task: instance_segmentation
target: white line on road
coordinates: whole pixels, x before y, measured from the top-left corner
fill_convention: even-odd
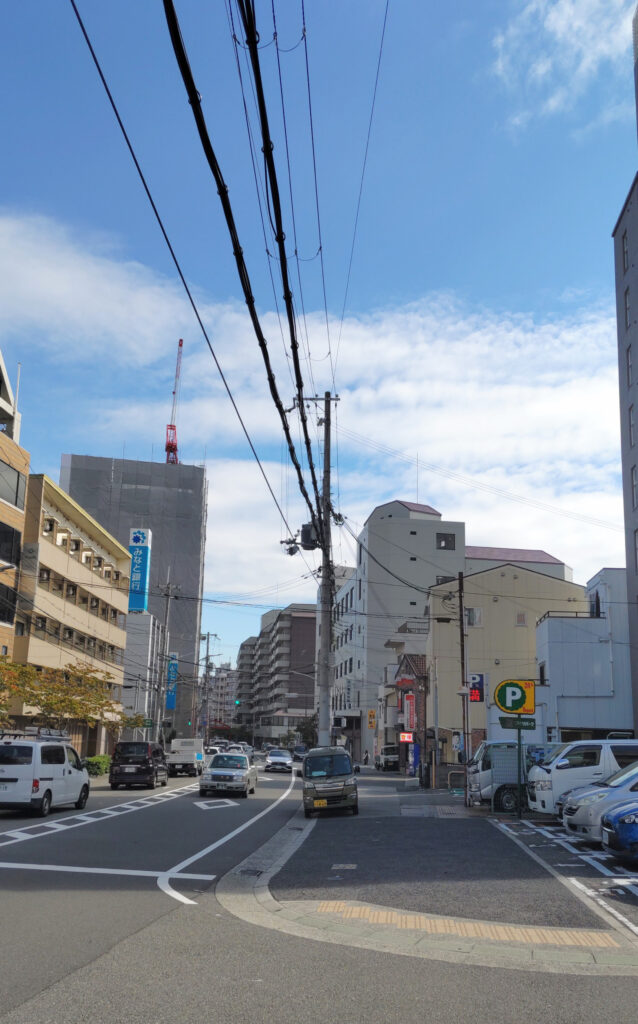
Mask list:
[[[133,869],[123,869],[41,864],[6,862],[0,862],[0,868],[52,872],[125,876],[158,878],[166,873],[162,871],[156,871]],[[216,875],[211,875],[188,873],[180,873],[179,878],[211,881],[215,879]]]
[[[293,773],[287,790],[269,806],[225,836],[188,858],[182,861],[171,869],[160,876],[157,883],[160,889],[168,895],[184,904],[196,905],[196,901],[191,900],[172,889],[169,883],[170,878],[181,874],[183,868],[187,867],[191,864],[229,841],[269,813],[283,800],[289,795],[296,782],[296,778]]]

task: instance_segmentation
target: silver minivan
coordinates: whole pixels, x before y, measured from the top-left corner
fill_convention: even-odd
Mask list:
[[[41,816],[48,815],[52,807],[72,805],[82,810],[87,802],[90,790],[90,780],[86,767],[73,747],[67,742],[45,734],[38,736],[4,732],[0,734],[0,809],[26,809],[34,811]]]

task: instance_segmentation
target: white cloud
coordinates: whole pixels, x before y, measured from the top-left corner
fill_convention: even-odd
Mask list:
[[[571,564],[581,582],[604,564],[623,564],[623,534],[583,519],[622,524],[615,321],[613,309],[588,305],[583,294],[580,312],[539,318],[467,307],[451,294],[432,294],[411,305],[344,319],[337,374],[341,399],[335,412],[333,501],[357,529],[376,505],[396,497],[416,499],[416,455],[420,459],[419,498],[439,509],[444,518],[465,520],[469,543],[544,548]],[[122,261],[101,242],[79,240],[49,220],[12,215],[0,219],[3,256],[0,277],[0,346],[19,348],[31,391],[45,421],[65,426],[65,450],[118,455],[125,441],[127,458],[159,456],[169,409],[177,326],[187,339],[177,431],[183,460],[200,462],[207,453],[211,486],[206,577],[208,591],[242,595],[271,585],[280,589],[281,599],[314,598],[315,582],[289,583],[307,570],[300,558],[287,559],[278,543],[287,533],[252,457],[210,357],[172,284],[142,266]],[[201,306],[214,331],[219,358],[277,497],[293,531],[309,518],[286,460],[281,428],[268,391],[264,367],[244,309],[202,301]],[[323,317],[307,314],[315,387],[320,393],[331,385]],[[289,405],[293,390],[274,315],[263,317],[281,397]],[[32,455],[34,464],[57,464],[61,441],[54,433],[42,431]],[[64,404],[52,384],[62,360],[77,397]],[[144,362],[143,389],[128,371],[130,358]],[[350,548],[336,530],[336,557],[348,561]],[[310,408],[311,435],[319,436],[316,410]],[[510,501],[486,487],[514,493],[522,500]],[[539,504],[560,508],[565,516],[540,508]],[[110,358],[95,365],[105,346]],[[292,433],[300,450],[297,423]]]
[[[635,6],[634,0],[527,0],[504,28],[495,36],[493,43],[496,54],[493,69],[517,98],[520,109],[509,120],[513,128],[524,126],[533,115],[549,116],[570,111],[587,91],[592,83],[605,74],[607,88],[602,91],[605,106],[594,119],[601,124],[607,123],[628,109],[612,91],[619,80],[624,86],[631,67],[632,17]]]

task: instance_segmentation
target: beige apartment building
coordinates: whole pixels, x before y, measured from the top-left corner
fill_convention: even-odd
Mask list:
[[[542,572],[507,563],[465,576],[463,581],[465,667],[463,674],[461,663],[461,629],[459,611],[459,581],[453,580],[431,587],[428,611],[429,629],[424,646],[426,655],[428,686],[427,723],[436,730],[441,760],[450,762],[461,760],[459,747],[463,747],[463,704],[465,700],[468,716],[472,751],[483,738],[495,739],[510,738],[500,727],[499,718],[501,714],[492,701],[495,686],[507,679],[535,680],[536,704],[540,711],[544,698],[537,660],[536,627],[538,620],[548,612],[590,614],[584,587]],[[471,700],[459,694],[464,678],[469,679],[482,677],[483,701]],[[538,731],[525,736],[531,741],[546,741],[546,736],[540,734],[543,715],[538,714]]]
[[[13,659],[14,626],[19,568],[24,527],[26,494],[29,469],[29,453],[19,446],[20,418],[4,361],[0,352],[0,655]]]
[[[122,686],[130,569],[130,553],[67,494],[45,475],[30,475],[28,484],[18,602],[15,622],[14,661],[59,669],[79,661],[112,676],[116,700]],[[85,754],[103,753],[108,747],[108,737],[102,727],[91,729],[79,725],[73,732],[73,739]],[[18,724],[25,724],[24,714]]]

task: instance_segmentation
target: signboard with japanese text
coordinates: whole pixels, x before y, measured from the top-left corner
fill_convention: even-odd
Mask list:
[[[467,682],[470,702],[484,702],[485,682],[483,673],[469,673],[468,675]]]
[[[374,730],[376,727],[376,711],[372,709],[368,711],[368,728]]]
[[[413,732],[400,732],[400,742],[413,743],[414,736]]]
[[[404,721],[406,729],[413,730],[416,728],[416,699],[414,694],[406,694],[404,698],[404,706],[405,708]]]
[[[172,710],[176,709],[176,694],[178,674],[178,655],[175,653],[170,653],[167,668],[166,710]]]
[[[131,563],[129,597],[129,612],[144,612],[148,610],[148,598],[150,571],[150,562],[152,534],[150,530],[142,529],[132,529],[130,533],[129,551],[131,555]]]

